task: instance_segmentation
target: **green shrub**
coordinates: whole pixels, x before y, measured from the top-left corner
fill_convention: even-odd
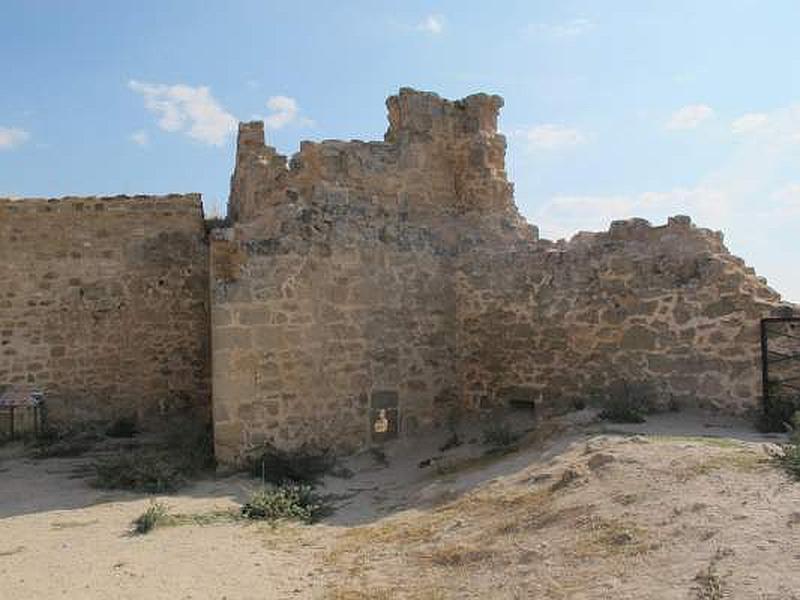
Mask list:
[[[278,449],[270,445],[266,445],[260,454],[249,459],[248,464],[248,470],[252,476],[261,479],[263,483],[272,483],[278,485],[286,483],[295,483],[314,484],[323,476],[331,471],[335,465],[335,458],[328,452],[311,450],[304,448],[291,452]]]
[[[242,516],[249,519],[256,520],[276,521],[281,520],[297,520],[310,523],[317,519],[322,514],[324,506],[320,498],[313,492],[313,487],[309,485],[286,483],[272,489],[265,488],[255,492],[241,510]]]
[[[793,415],[786,426],[790,432],[790,438],[788,443],[784,445],[783,454],[777,457],[780,464],[787,472],[791,476],[800,481],[800,411],[796,411]]]
[[[758,429],[765,433],[778,432],[782,433],[793,427],[792,424],[795,413],[800,409],[800,398],[796,398],[776,395],[771,400],[769,411],[765,411],[762,415],[758,423]]]
[[[93,465],[94,475],[93,485],[101,489],[118,489],[149,493],[163,493],[174,492],[186,483],[187,475],[194,472],[166,452],[154,450],[133,450],[135,451],[120,452],[112,456],[96,460]]]
[[[641,423],[646,420],[646,416],[652,409],[649,399],[652,392],[646,384],[630,384],[626,382],[622,382],[612,387],[608,394],[602,401],[601,411],[599,417],[603,419],[618,423]]]
[[[791,443],[786,445],[783,456],[780,457],[779,460],[785,470],[796,479],[800,480],[800,444],[796,443]]]
[[[181,468],[187,476],[191,477],[203,472],[214,468],[216,464],[214,456],[213,429],[211,424],[199,424],[193,421],[177,421],[168,426],[162,447],[167,452],[179,463]]]
[[[114,438],[130,438],[134,436],[139,432],[136,420],[131,417],[120,417],[111,423],[105,432],[106,436]]]
[[[35,459],[78,457],[93,449],[102,437],[92,425],[83,425],[74,427],[59,428],[51,427],[42,431],[35,441],[31,453]]]
[[[151,531],[157,527],[165,524],[170,521],[168,506],[162,502],[151,500],[150,506],[138,517],[133,521],[133,529],[134,533],[142,535]]]
[[[104,489],[119,489],[150,493],[166,493],[175,491],[186,484],[188,480],[214,467],[213,446],[209,428],[200,426],[192,422],[177,422],[168,425],[160,443],[152,447],[133,450],[124,450],[110,456],[97,459],[92,466],[94,473],[94,486]]]

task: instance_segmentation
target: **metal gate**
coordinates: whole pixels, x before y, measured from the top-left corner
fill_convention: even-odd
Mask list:
[[[761,319],[762,382],[765,422],[772,430],[785,430],[785,423],[790,423],[794,413],[800,409],[800,317],[771,317]]]

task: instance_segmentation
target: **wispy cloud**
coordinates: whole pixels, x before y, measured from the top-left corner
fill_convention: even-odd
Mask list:
[[[596,28],[596,24],[591,20],[584,18],[577,18],[561,23],[535,23],[528,25],[527,30],[529,34],[540,37],[562,38],[574,38],[588,33]]]
[[[556,124],[541,124],[528,129],[518,130],[511,134],[525,139],[531,149],[540,150],[560,150],[580,145],[586,142],[586,137],[580,130]]]
[[[183,132],[191,138],[210,145],[222,145],[235,130],[237,121],[231,114],[227,112],[211,94],[209,88],[204,86],[194,87],[183,84],[166,85],[142,82],[131,80],[128,85],[130,89],[142,95],[144,99],[146,109],[158,116],[158,126],[163,130],[170,132]]]
[[[778,217],[800,217],[800,183],[793,183],[784,186],[773,193],[771,197],[774,205],[771,214]]]
[[[417,25],[416,29],[423,32],[434,35],[437,35],[442,33],[444,29],[444,19],[442,15],[434,14],[429,14]]]
[[[747,113],[734,120],[731,125],[731,129],[734,134],[745,134],[757,131],[763,128],[768,123],[769,119],[768,115],[764,113]]]
[[[29,132],[21,128],[5,127],[0,126],[0,150],[10,150],[19,146],[27,142],[30,138]]]
[[[149,143],[149,137],[146,131],[142,130],[139,130],[134,132],[129,136],[129,140],[134,143],[140,146],[147,146]]]
[[[309,126],[313,126],[314,122],[310,119],[301,115],[301,111],[297,102],[294,98],[280,95],[271,97],[267,100],[267,108],[272,112],[264,118],[265,125],[268,129],[277,130],[289,125]]]
[[[746,165],[748,173],[757,167],[761,173],[774,172],[774,168],[769,165],[792,162],[791,170],[795,171],[800,167],[800,163],[797,159],[797,148],[800,143],[800,103],[777,108],[768,112],[755,112],[742,115],[731,122],[730,131],[740,139],[739,152],[745,157],[742,161],[748,161]]]
[[[681,108],[672,114],[666,125],[667,130],[686,130],[695,128],[705,121],[714,116],[714,111],[710,106],[703,104],[698,104],[694,105],[688,105]]]
[[[643,217],[658,221],[675,214],[689,214],[694,218],[705,224],[718,224],[720,219],[728,212],[731,199],[726,191],[704,186],[686,188],[678,187],[663,191],[650,191],[636,194],[610,195],[555,195],[540,208],[534,221],[541,225],[544,235],[567,238],[578,231],[593,230],[606,226],[613,220],[634,217]]]

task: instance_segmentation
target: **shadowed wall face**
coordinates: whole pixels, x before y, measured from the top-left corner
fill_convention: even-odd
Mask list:
[[[0,200],[0,382],[35,386],[45,392],[49,418],[58,422],[106,420],[122,416],[136,416],[142,423],[156,423],[165,414],[180,413],[206,418],[209,410],[207,299],[208,274],[207,249],[199,195],[154,197],[68,198],[57,200]]]

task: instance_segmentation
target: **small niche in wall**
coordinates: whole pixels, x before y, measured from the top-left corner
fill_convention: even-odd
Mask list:
[[[497,393],[497,399],[501,405],[504,405],[513,410],[525,411],[535,415],[537,401],[539,397],[539,392],[533,388],[518,386],[500,388]]]
[[[398,424],[399,419],[398,408],[399,397],[397,391],[385,390],[381,390],[372,392],[370,408],[370,429],[372,442],[377,443],[381,443],[397,437],[399,429]]]

